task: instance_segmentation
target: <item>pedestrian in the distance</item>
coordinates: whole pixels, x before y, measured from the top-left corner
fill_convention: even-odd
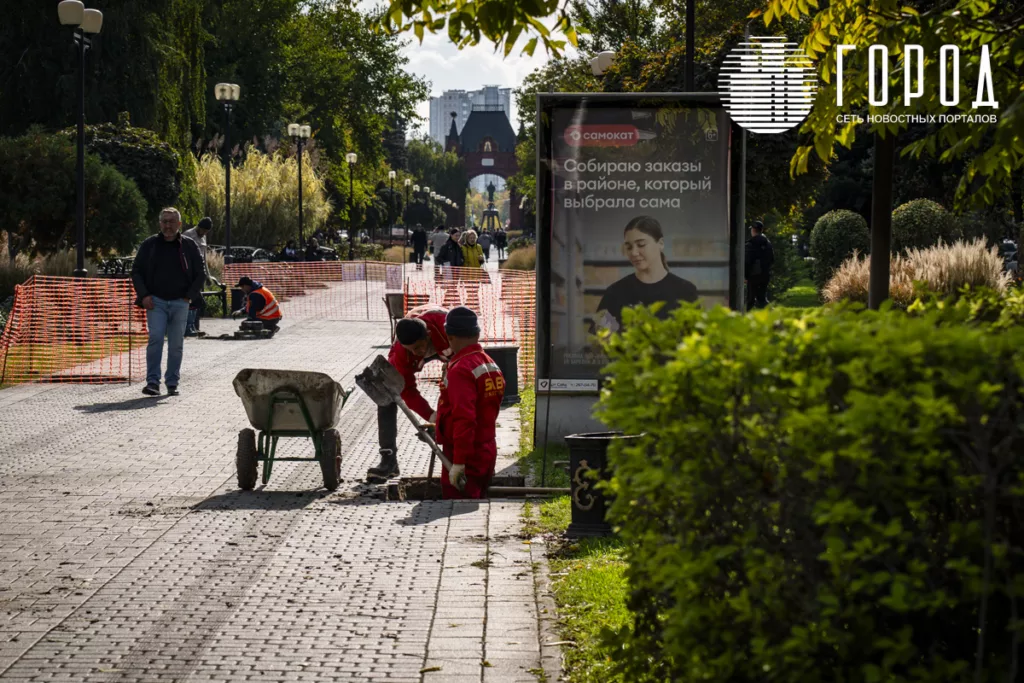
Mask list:
[[[422,265],[427,247],[428,237],[421,224],[417,224],[412,235],[412,241],[415,257],[415,261],[417,266],[417,270],[422,270]]]
[[[476,313],[468,308],[459,306],[447,313],[445,328],[452,354],[442,383],[437,413],[436,431],[440,445],[453,466],[450,471],[443,467],[441,479],[443,498],[484,498],[494,474],[496,461],[496,423],[504,393],[505,381],[499,368],[479,344],[480,330]]]
[[[305,261],[322,261],[323,258],[320,252],[320,247],[318,239],[314,238],[309,240],[305,254]]]
[[[152,396],[160,395],[161,363],[165,336],[168,348],[166,373],[164,379],[168,394],[177,395],[183,354],[184,336],[190,301],[199,299],[205,278],[204,265],[198,244],[180,234],[181,216],[176,208],[165,208],[160,215],[160,232],[146,239],[139,248],[133,263],[132,278],[136,294],[136,305],[146,310],[149,339],[147,347],[147,383],[142,393]]]
[[[507,245],[507,234],[504,229],[500,228],[495,233],[494,243],[497,248],[498,259],[501,260],[506,259],[505,252]]]
[[[216,285],[221,284],[210,276],[207,261],[207,255],[208,251],[207,238],[212,229],[213,223],[211,217],[203,217],[196,226],[182,233],[184,237],[191,239],[198,245],[203,261],[203,266],[205,279],[204,283],[212,280]],[[200,320],[205,313],[205,301],[201,294],[197,299],[191,302],[186,327],[185,336],[198,336],[200,328]]]
[[[443,248],[448,241],[449,237],[448,233],[442,225],[438,225],[431,236],[431,244],[435,270],[435,278],[440,277],[441,273],[441,268],[440,255]]]
[[[450,231],[448,239],[442,247],[438,256],[438,263],[442,268],[446,270],[446,275],[454,268],[461,268],[464,264],[464,258],[462,248],[460,244],[460,232],[456,227]]]
[[[492,244],[492,236],[489,230],[484,230],[478,237],[478,242],[482,248],[485,262],[489,261],[490,251]]]
[[[747,241],[745,248],[745,266],[747,290],[747,309],[763,308],[768,305],[767,295],[771,274],[771,268],[774,262],[774,253],[772,245],[764,234],[764,227],[762,221],[755,221],[751,227],[751,239]]]
[[[473,230],[467,230],[463,236],[464,240],[461,246],[463,257],[463,265],[467,268],[482,268],[485,259],[484,252],[477,239],[477,233]]]

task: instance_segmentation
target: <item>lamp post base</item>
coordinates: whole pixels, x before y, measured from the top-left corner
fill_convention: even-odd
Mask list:
[[[77,269],[73,271],[73,277],[78,278],[87,278],[89,275],[87,269]]]

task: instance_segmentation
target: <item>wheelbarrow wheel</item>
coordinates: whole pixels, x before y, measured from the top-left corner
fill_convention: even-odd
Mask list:
[[[256,435],[253,429],[247,428],[239,431],[238,444],[236,455],[236,463],[239,488],[243,490],[251,490],[255,487],[258,476],[258,453],[256,443]]]
[[[322,442],[322,450],[320,464],[322,471],[324,487],[329,491],[334,491],[338,488],[340,481],[340,473],[342,460],[341,449],[341,440],[340,433],[335,428],[324,431]]]

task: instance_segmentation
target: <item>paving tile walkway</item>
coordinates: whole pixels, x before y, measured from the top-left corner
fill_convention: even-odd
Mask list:
[[[234,462],[237,431],[249,425],[230,381],[245,366],[324,371],[350,388],[355,374],[387,346],[388,324],[296,321],[271,341],[188,340],[180,397],[142,398],[140,384],[113,386],[32,385],[0,390],[0,681],[529,681],[558,679],[558,652],[547,645],[553,609],[545,598],[543,552],[519,536],[521,503],[514,501],[450,502],[383,502],[361,480],[376,458],[376,407],[358,390],[342,412],[343,484],[335,494],[320,489],[320,470],[314,463],[278,463],[268,486],[254,492],[237,491]],[[399,437],[403,475],[426,475],[429,454],[405,423]],[[501,415],[503,468],[511,468],[518,433],[514,407]],[[310,443],[292,438],[280,442],[280,454],[311,455]],[[203,321],[207,332],[217,334],[234,326],[230,321]]]

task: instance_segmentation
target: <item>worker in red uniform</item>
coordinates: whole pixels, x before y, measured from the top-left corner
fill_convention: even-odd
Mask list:
[[[396,340],[390,349],[388,360],[404,378],[405,382],[401,397],[410,409],[432,424],[435,420],[434,411],[424,397],[419,393],[415,376],[427,362],[435,359],[447,364],[452,352],[444,327],[447,310],[430,303],[410,310],[405,317],[396,323]],[[397,404],[378,408],[378,426],[380,453],[380,464],[367,470],[367,480],[371,482],[386,481],[399,475],[397,456]]]
[[[438,440],[446,457],[453,463],[451,471],[443,470],[441,480],[443,498],[484,498],[494,474],[497,453],[496,440],[496,424],[506,384],[501,371],[479,344],[480,331],[476,314],[468,307],[456,307],[447,314],[445,326],[452,352],[442,385],[437,414]]]

